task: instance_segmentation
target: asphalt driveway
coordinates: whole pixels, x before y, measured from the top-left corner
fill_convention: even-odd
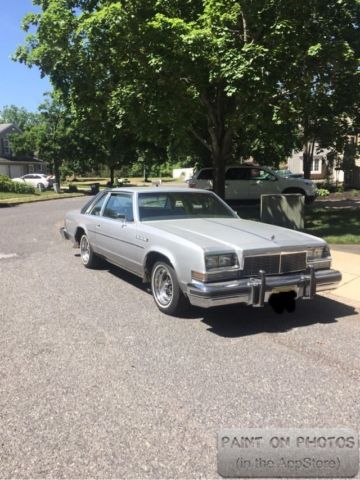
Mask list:
[[[230,307],[208,311],[193,310],[184,318],[168,318],[158,311],[147,289],[138,279],[111,266],[92,271],[82,266],[77,252],[57,234],[65,212],[86,202],[83,198],[24,205],[0,210],[0,478],[19,477],[30,478],[216,478],[216,432],[223,427],[342,427],[358,429],[360,418],[360,317],[357,307],[326,297],[319,297],[313,302],[301,301],[295,314],[276,315],[268,308]]]

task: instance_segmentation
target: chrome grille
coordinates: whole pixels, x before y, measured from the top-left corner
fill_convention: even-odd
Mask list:
[[[258,275],[259,271],[262,270],[268,275],[272,275],[302,271],[306,269],[306,252],[300,252],[298,253],[287,253],[271,255],[250,256],[244,258],[244,267],[242,272],[242,276],[249,276]]]
[[[298,252],[300,253],[282,254],[281,256],[280,269],[280,273],[285,273],[296,272],[301,271],[306,269],[306,252]]]
[[[280,265],[280,254],[278,255],[268,255],[249,257],[245,257],[244,261],[244,265],[243,274],[245,276],[258,275],[259,270],[264,270],[266,274],[278,274]]]

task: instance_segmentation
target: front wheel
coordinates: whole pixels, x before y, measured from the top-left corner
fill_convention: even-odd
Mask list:
[[[86,234],[83,234],[80,241],[80,252],[81,258],[83,265],[87,268],[93,268],[97,266],[99,262],[98,263],[99,259],[93,251],[88,238]]]
[[[181,290],[176,276],[175,271],[171,265],[164,261],[159,261],[153,266],[151,277],[151,288],[153,297],[156,304],[160,311],[169,315],[177,315],[184,311],[189,305],[188,301]]]

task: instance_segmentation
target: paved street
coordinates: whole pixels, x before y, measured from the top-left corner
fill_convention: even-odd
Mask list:
[[[216,467],[216,432],[223,427],[349,427],[359,431],[360,413],[360,304],[348,305],[339,297],[319,297],[313,302],[300,301],[296,313],[277,316],[269,307],[255,309],[239,306],[206,311],[192,310],[186,318],[168,318],[158,311],[148,291],[137,278],[108,265],[99,270],[87,270],[81,264],[78,252],[60,238],[58,231],[65,212],[84,203],[85,199],[67,199],[0,209],[0,478],[18,477],[27,478],[218,478]]]

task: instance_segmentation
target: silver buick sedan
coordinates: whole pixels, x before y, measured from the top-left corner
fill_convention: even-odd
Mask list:
[[[117,188],[100,192],[79,211],[71,211],[66,214],[64,227],[60,230],[63,237],[72,241],[80,250],[82,262],[88,268],[95,267],[101,258],[142,278],[144,282],[150,282],[155,303],[161,311],[170,315],[180,314],[189,304],[202,307],[209,307],[237,303],[244,303],[258,308],[269,302],[276,312],[294,311],[297,299],[312,299],[316,292],[335,288],[341,280],[341,273],[331,268],[331,257],[329,248],[324,240],[307,234],[267,224],[241,219],[228,205],[211,191],[181,188]]]

